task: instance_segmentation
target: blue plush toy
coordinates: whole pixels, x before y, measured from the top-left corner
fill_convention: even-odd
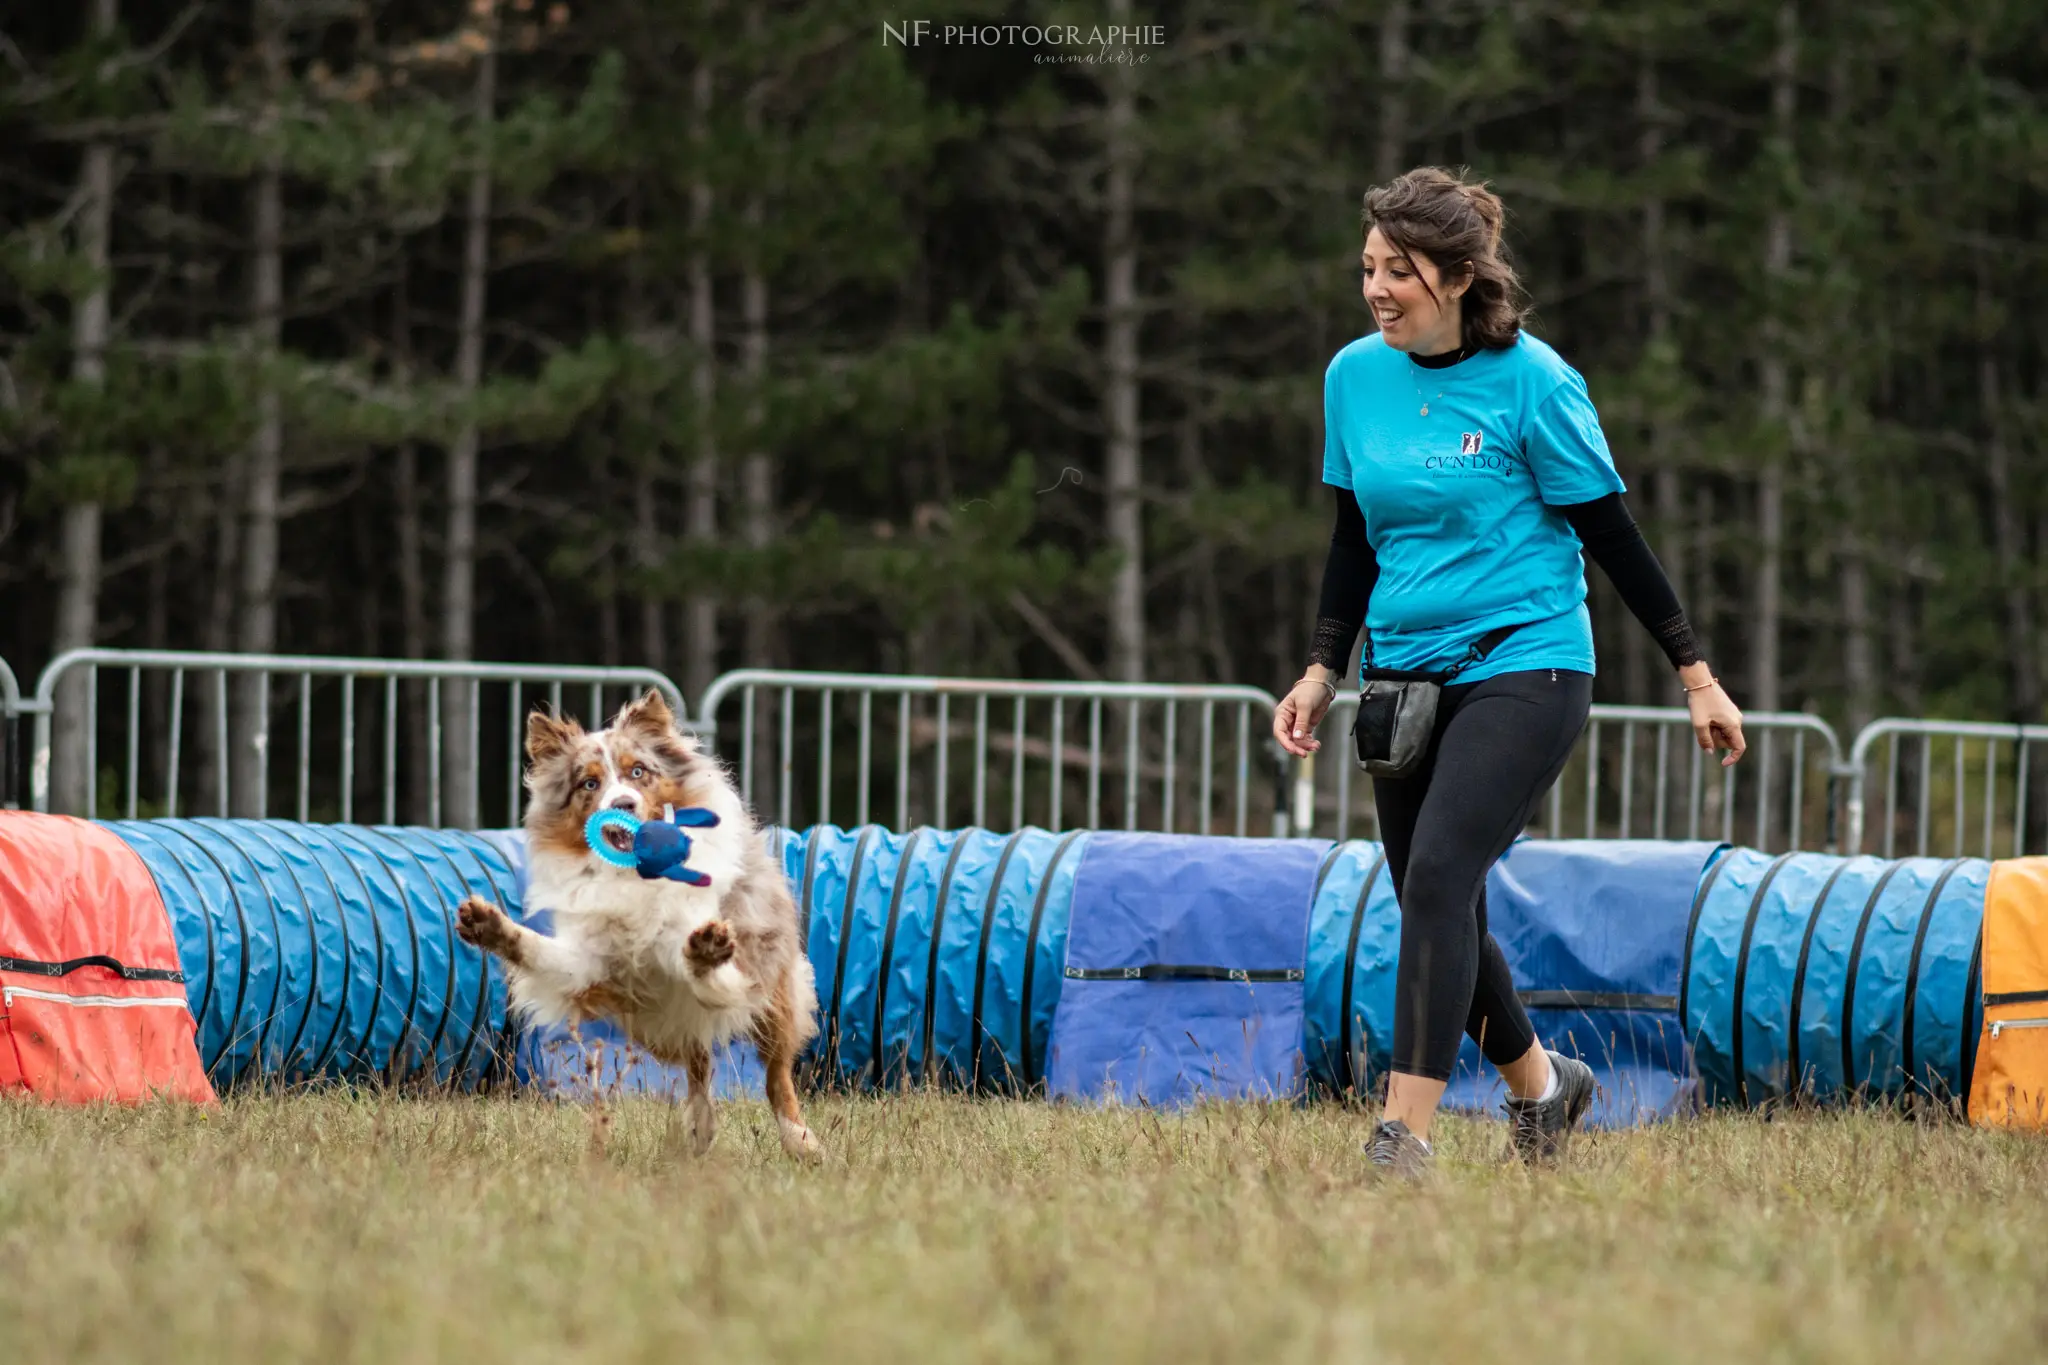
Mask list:
[[[692,845],[684,827],[712,827],[720,823],[717,814],[704,808],[688,808],[678,811],[671,806],[662,820],[640,821],[623,811],[614,809],[594,812],[585,825],[585,841],[596,855],[617,867],[634,868],[643,879],[663,878],[697,886],[708,886],[712,882],[709,875],[686,866]],[[631,853],[615,848],[603,837],[605,829],[615,826],[628,830],[634,838]]]

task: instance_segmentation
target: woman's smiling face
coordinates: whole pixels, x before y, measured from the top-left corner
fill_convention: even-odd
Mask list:
[[[1419,355],[1435,355],[1455,349],[1462,341],[1462,321],[1457,296],[1462,293],[1467,281],[1457,278],[1446,284],[1436,266],[1423,256],[1412,257],[1394,248],[1376,226],[1368,235],[1360,258],[1363,270],[1362,293],[1389,347]]]

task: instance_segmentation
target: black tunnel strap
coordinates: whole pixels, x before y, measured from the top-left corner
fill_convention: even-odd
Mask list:
[[[2027,991],[1987,994],[1982,997],[1982,1005],[1987,1008],[2024,1004],[2048,1002],[2048,989]]]
[[[49,962],[0,956],[0,971],[11,971],[51,977],[61,977],[84,967],[93,966],[109,970],[126,980],[184,983],[185,977],[180,970],[127,966],[111,956],[91,955],[57,962]]]
[[[1095,981],[1199,981],[1222,980],[1252,983],[1303,981],[1306,973],[1301,969],[1254,969],[1232,968],[1209,965],[1151,964],[1112,968],[1065,968],[1065,977],[1070,980]]]
[[[1517,993],[1525,1008],[1659,1012],[1675,1012],[1677,1005],[1677,996],[1642,993],[1558,990],[1530,990]]]

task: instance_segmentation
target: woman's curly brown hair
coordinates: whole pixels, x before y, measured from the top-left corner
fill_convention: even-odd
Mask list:
[[[1471,282],[1461,299],[1464,344],[1497,350],[1514,345],[1528,311],[1516,273],[1507,260],[1501,240],[1505,211],[1501,200],[1482,183],[1470,183],[1442,168],[1422,166],[1368,191],[1364,198],[1361,234],[1366,237],[1376,226],[1390,246],[1408,256],[1428,258],[1444,280],[1469,275]]]

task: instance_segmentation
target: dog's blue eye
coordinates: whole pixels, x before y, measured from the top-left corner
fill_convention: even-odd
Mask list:
[[[583,790],[596,790],[600,785],[599,780],[595,778],[588,778],[582,784]]]
[[[646,770],[643,765],[635,765],[631,771],[631,777],[637,779],[645,776]]]

